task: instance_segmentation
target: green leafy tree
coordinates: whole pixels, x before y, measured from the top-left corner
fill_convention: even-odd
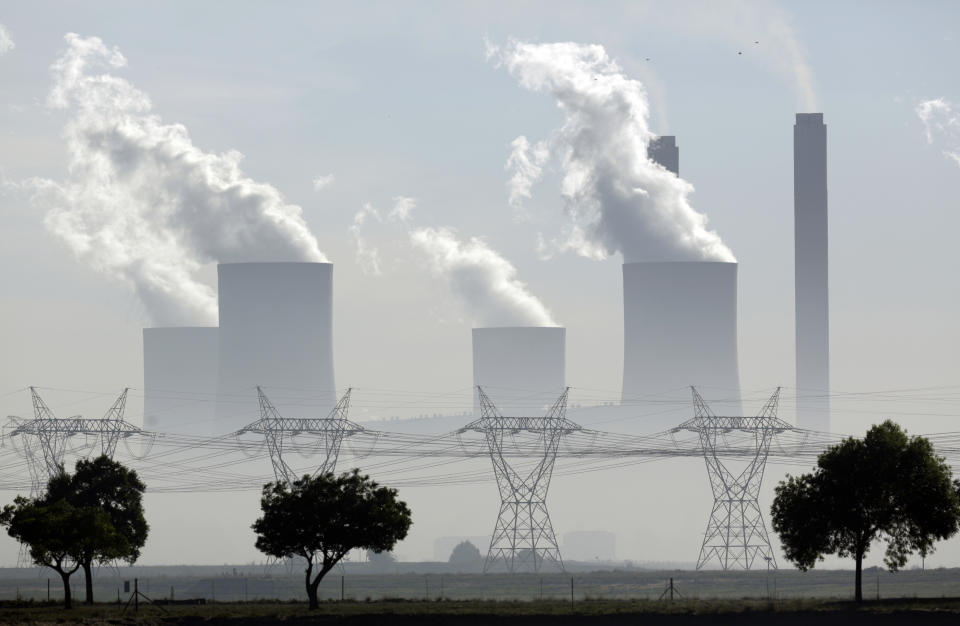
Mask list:
[[[895,423],[889,420],[871,428],[863,439],[849,438],[821,454],[812,474],[789,476],[777,486],[771,514],[773,527],[780,537],[786,557],[804,572],[829,554],[855,558],[855,599],[862,602],[862,562],[872,543],[879,540],[886,543],[885,564],[891,572],[904,566],[909,555],[915,552],[925,556],[932,552],[934,541],[948,538],[957,532],[960,521],[960,483],[953,480],[951,470],[942,457],[936,455],[930,441],[919,436],[910,437]]]
[[[252,526],[257,536],[255,545],[258,550],[279,559],[300,556],[306,560],[305,581],[310,610],[318,608],[317,588],[324,576],[352,549],[364,549],[382,552],[391,550],[397,542],[405,537],[411,525],[411,513],[406,504],[397,499],[397,490],[380,486],[357,470],[337,476],[329,472],[312,477],[307,475],[289,485],[283,481],[265,484],[261,499],[262,516]]]
[[[92,460],[81,459],[76,462],[74,475],[63,473],[53,477],[49,482],[45,500],[50,502],[62,499],[79,508],[94,508],[104,512],[117,533],[115,540],[92,546],[78,557],[85,576],[86,604],[93,604],[92,564],[120,560],[132,564],[137,560],[146,541],[149,530],[145,517],[142,501],[145,486],[135,471],[104,455]]]
[[[72,596],[69,580],[71,575],[81,567],[81,562],[85,555],[97,553],[103,545],[112,545],[124,541],[111,523],[108,516],[104,511],[92,507],[79,508],[62,499],[51,502],[18,496],[12,505],[7,505],[0,515],[0,524],[6,527],[10,536],[28,546],[31,558],[36,564],[52,568],[60,575],[64,588],[64,606],[68,609],[72,608]]]

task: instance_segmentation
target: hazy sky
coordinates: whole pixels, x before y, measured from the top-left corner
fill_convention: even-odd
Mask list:
[[[115,152],[137,174],[127,190],[141,204],[116,203],[118,214],[146,216],[172,194],[170,179],[201,180],[188,194],[197,204],[235,217],[234,205],[209,190],[239,179],[255,198],[246,223],[263,259],[278,250],[262,234],[259,210],[287,216],[270,231],[297,239],[294,257],[333,261],[336,382],[355,387],[353,420],[436,411],[366,399],[364,389],[460,393],[450,410],[470,408],[470,329],[482,312],[560,324],[567,329],[567,376],[574,402],[618,399],[622,365],[621,254],[614,245],[602,259],[584,257],[571,242],[563,165],[536,152],[566,121],[553,93],[532,87],[493,47],[508,49],[517,42],[599,44],[627,77],[643,83],[651,133],[677,135],[681,176],[694,187],[687,199],[739,261],[740,368],[745,397],[759,405],[774,385],[785,385],[784,416],[792,417],[793,335],[792,125],[797,111],[823,111],[828,129],[830,214],[832,386],[837,393],[951,387],[953,396],[887,396],[835,402],[834,430],[857,433],[881,417],[897,417],[914,432],[957,430],[956,386],[960,377],[956,235],[960,225],[960,85],[955,76],[960,50],[960,6],[955,3],[832,2],[692,2],[330,3],[0,3],[0,285],[0,412],[29,415],[27,384],[53,388],[50,402],[59,414],[101,414],[122,387],[142,387],[141,327],[159,320],[192,320],[208,311],[216,269],[204,259],[238,260],[233,242],[197,230],[174,267],[161,267],[170,282],[142,282],[154,248],[170,245],[169,232],[127,228],[93,246],[64,236],[55,206],[80,206],[96,212],[116,199],[95,185],[105,180],[70,130],[124,118],[132,135],[161,127],[199,156],[187,172],[174,160],[145,163]],[[127,62],[81,74],[94,82],[77,82],[76,67],[51,67],[73,49],[65,34],[101,38],[107,61],[119,52]],[[469,276],[506,300],[494,303],[443,278],[482,258],[485,270]],[[520,135],[529,140],[526,167],[542,168],[538,179],[517,192],[514,155]],[[183,298],[164,289],[189,271],[186,312],[166,306]],[[99,118],[83,107],[106,93],[118,117]],[[128,418],[140,421],[142,393],[133,390]],[[623,557],[644,557],[640,531]],[[426,534],[409,556],[431,554]],[[104,258],[108,253],[129,260],[122,272]],[[484,534],[492,519],[461,534]],[[580,508],[565,500],[557,505],[572,515]],[[101,72],[126,83],[96,81]],[[255,558],[248,546],[239,560]]]

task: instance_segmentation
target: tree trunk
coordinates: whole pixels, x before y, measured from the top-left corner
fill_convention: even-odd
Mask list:
[[[862,571],[863,551],[858,548],[856,555],[855,593],[855,601],[861,604],[863,599],[862,594]]]
[[[305,570],[305,584],[310,610],[316,610],[319,606],[317,596],[317,585],[312,581],[313,561],[312,557],[307,557],[307,566]]]
[[[83,563],[83,568],[85,579],[85,603],[91,606],[94,602],[93,593],[91,566],[91,562],[88,561]]]
[[[71,574],[61,570],[60,569],[59,573],[62,579],[64,587],[64,609],[72,609],[72,597],[69,579]]]

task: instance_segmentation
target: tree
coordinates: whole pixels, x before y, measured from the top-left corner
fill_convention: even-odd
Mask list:
[[[855,558],[855,599],[862,602],[862,562],[872,543],[878,540],[886,542],[885,564],[891,572],[904,566],[910,553],[919,552],[923,557],[932,552],[934,541],[948,538],[957,532],[960,521],[960,483],[953,480],[951,470],[942,457],[936,455],[930,441],[919,436],[910,437],[896,424],[889,420],[871,428],[863,439],[849,438],[821,454],[812,474],[789,476],[777,486],[771,512],[773,528],[779,534],[786,557],[804,572],[829,554]]]
[[[318,608],[317,589],[321,580],[350,550],[359,548],[382,552],[391,550],[397,542],[405,537],[411,525],[411,513],[406,504],[397,499],[397,490],[380,486],[356,469],[338,476],[329,472],[312,477],[307,475],[289,485],[284,480],[266,484],[262,490],[261,507],[263,514],[252,526],[257,536],[255,547],[275,559],[300,556],[306,559],[305,582],[310,609]],[[314,576],[314,566],[320,568]]]
[[[63,470],[49,479],[46,493],[34,499],[19,497],[0,514],[0,524],[8,528],[8,534],[28,546],[34,563],[50,567],[59,573],[64,582],[66,607],[71,605],[69,577],[82,566],[85,574],[86,603],[93,603],[92,564],[120,559],[132,563],[136,561],[145,542],[149,528],[144,516],[142,497],[145,487],[135,472],[105,456],[92,460],[80,459],[76,465],[76,473],[72,475]]]
[[[462,541],[454,547],[449,558],[449,563],[453,565],[470,566],[476,566],[482,561],[482,557],[478,547],[469,541]]]
[[[47,501],[65,500],[77,508],[94,508],[104,512],[118,535],[113,542],[102,542],[78,556],[85,575],[86,604],[93,604],[92,563],[120,560],[133,564],[139,557],[146,540],[149,530],[144,513],[142,497],[146,487],[135,471],[103,455],[93,460],[81,459],[77,461],[74,475],[63,473],[50,479],[46,496]]]
[[[91,507],[79,508],[62,499],[47,503],[42,498],[34,499],[18,496],[12,505],[7,505],[0,515],[0,523],[7,528],[10,536],[28,546],[31,557],[36,564],[52,568],[60,575],[64,586],[64,606],[68,609],[72,608],[72,597],[69,578],[81,565],[84,555],[98,552],[100,546],[113,544],[124,541],[114,528],[105,512]]]

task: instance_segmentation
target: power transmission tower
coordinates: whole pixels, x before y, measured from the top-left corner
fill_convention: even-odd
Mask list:
[[[559,444],[563,436],[571,432],[581,430],[580,426],[565,418],[568,390],[564,391],[544,417],[509,417],[501,416],[482,388],[477,386],[482,416],[457,432],[462,433],[471,431],[483,434],[491,459],[501,498],[501,504],[484,567],[484,573],[502,562],[509,572],[527,570],[540,571],[545,563],[551,563],[563,570],[563,563],[546,504],[546,500]],[[533,459],[532,466],[520,470],[507,457],[524,457]]]
[[[697,564],[698,570],[715,559],[724,570],[732,568],[750,569],[758,557],[776,570],[776,562],[758,502],[758,498],[771,441],[777,433],[793,430],[791,425],[777,418],[780,387],[775,391],[756,417],[727,417],[714,415],[695,388],[691,386],[695,416],[671,431],[689,431],[698,433],[714,498],[713,505]],[[728,468],[720,456],[745,456],[747,461],[745,466],[738,474]],[[728,436],[745,435],[746,443],[741,443],[735,447],[728,444]]]
[[[89,419],[78,416],[63,419],[57,418],[39,395],[34,387],[30,387],[35,419],[27,420],[11,416],[12,426],[9,437],[21,436],[22,450],[27,459],[31,480],[31,495],[36,496],[42,492],[50,477],[60,472],[63,466],[68,440],[72,437],[80,435],[95,437],[101,454],[112,458],[121,439],[141,433],[141,429],[123,421],[128,389],[124,389],[102,419]]]
[[[248,432],[264,436],[276,479],[290,484],[299,477],[284,458],[284,449],[304,452],[303,446],[292,439],[297,436],[309,435],[319,439],[306,452],[320,451],[323,458],[313,475],[334,471],[338,458],[343,438],[362,432],[363,428],[347,419],[352,389],[348,389],[331,412],[326,418],[303,419],[282,417],[261,389],[258,385],[257,389],[260,409],[260,419],[236,432],[238,436]]]

